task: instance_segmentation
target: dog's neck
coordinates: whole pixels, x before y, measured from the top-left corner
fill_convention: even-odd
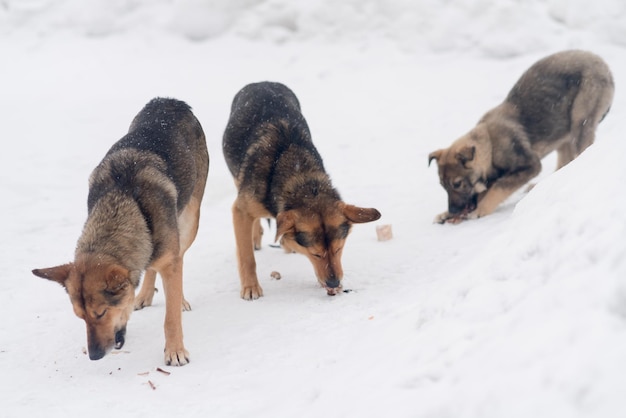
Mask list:
[[[153,245],[147,223],[137,204],[133,199],[111,193],[100,198],[92,208],[77,244],[76,257],[89,254],[100,254],[110,258],[120,265],[132,272],[142,272],[148,267],[153,251]]]
[[[284,191],[278,204],[279,211],[283,211],[300,208],[312,209],[318,202],[323,202],[324,205],[341,200],[336,189],[332,185],[329,176],[324,172],[316,172],[314,173],[309,173],[305,176],[296,174],[284,185]]]

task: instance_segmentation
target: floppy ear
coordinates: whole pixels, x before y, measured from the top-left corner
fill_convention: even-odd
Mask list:
[[[432,161],[432,160],[436,160],[438,162],[443,152],[443,150],[441,149],[430,153],[428,158],[428,165],[429,167]]]
[[[291,230],[293,230],[295,226],[295,216],[294,211],[291,210],[287,211],[278,213],[276,219],[277,225],[277,229],[276,233],[275,242],[283,235]]]
[[[113,294],[117,294],[125,290],[131,283],[130,276],[130,272],[126,269],[120,266],[114,265],[109,267],[105,275],[106,279],[106,291]]]
[[[380,218],[381,216],[380,212],[373,208],[362,208],[347,204],[341,202],[341,209],[344,216],[350,221],[354,223],[365,223],[374,221]]]
[[[475,155],[475,146],[471,145],[473,146],[467,146],[458,151],[456,157],[459,162],[465,167],[466,163],[473,160]]]
[[[60,284],[65,287],[65,282],[66,282],[73,267],[73,263],[66,264],[54,267],[41,269],[36,269],[32,270],[33,274],[39,277],[54,281]]]

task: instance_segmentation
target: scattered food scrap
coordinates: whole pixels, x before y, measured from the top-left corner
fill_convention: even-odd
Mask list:
[[[380,225],[376,226],[376,232],[378,241],[387,241],[393,238],[392,230],[392,227],[389,223],[385,225]]]
[[[171,372],[164,370],[159,367],[158,368],[157,366],[156,371],[162,373],[166,375],[170,375],[171,373]]]

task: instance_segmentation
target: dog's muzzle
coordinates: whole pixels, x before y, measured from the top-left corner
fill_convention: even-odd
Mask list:
[[[341,283],[341,281],[335,278],[336,279],[329,279],[325,281],[325,287],[329,296],[333,296],[340,292],[342,288]]]
[[[474,194],[464,201],[463,204],[456,204],[450,201],[448,208],[449,213],[455,215],[460,215],[467,214],[473,211],[477,208],[478,199],[478,195]]]
[[[111,349],[110,342],[105,346],[102,345],[93,339],[90,339],[88,350],[90,360],[98,360],[104,357]],[[126,328],[125,326],[119,330],[115,331],[115,338],[113,348],[117,349],[121,349],[123,347],[125,340]]]
[[[104,357],[106,353],[105,349],[99,346],[96,347],[90,346],[88,351],[90,360],[98,360]]]

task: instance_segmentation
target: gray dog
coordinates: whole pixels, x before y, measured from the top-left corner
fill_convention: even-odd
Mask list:
[[[448,210],[434,218],[437,223],[454,223],[489,215],[508,197],[541,171],[541,158],[556,150],[558,154],[557,170],[569,163],[594,142],[596,128],[610,109],[614,92],[614,82],[608,66],[600,57],[585,51],[572,50],[557,53],[541,59],[525,72],[509,93],[504,102],[487,112],[470,132],[458,139],[448,148],[435,151],[429,155],[429,165],[432,160],[437,160],[440,181],[448,195]]]

